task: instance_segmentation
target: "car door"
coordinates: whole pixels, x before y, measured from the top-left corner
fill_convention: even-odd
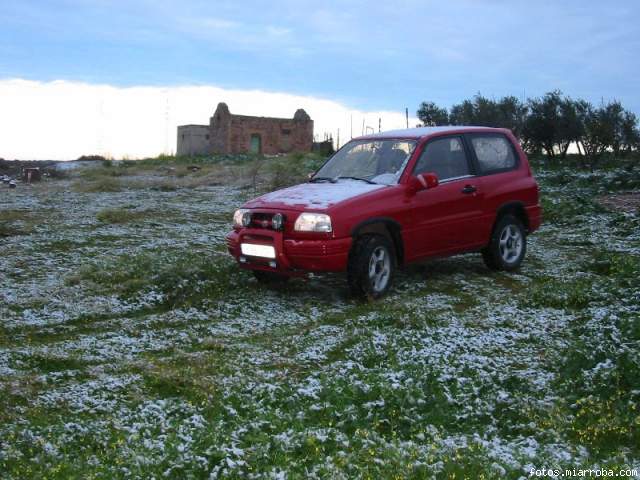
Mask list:
[[[419,256],[431,256],[451,253],[464,250],[481,243],[478,229],[482,214],[482,192],[476,178],[462,135],[432,138],[425,146],[411,174],[435,173],[439,180],[439,186],[420,191],[412,198],[412,215],[418,239],[415,243]]]
[[[500,206],[515,200],[520,200],[514,194],[524,176],[518,171],[519,163],[519,157],[511,141],[503,133],[475,133],[465,135],[469,151],[475,159],[475,163],[478,174],[478,182],[483,192],[483,207],[484,219],[480,226],[484,237],[488,242],[497,211]]]

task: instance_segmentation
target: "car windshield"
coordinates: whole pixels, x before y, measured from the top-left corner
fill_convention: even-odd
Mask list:
[[[361,180],[371,183],[384,184],[388,185],[397,183],[404,168],[415,147],[416,142],[411,140],[356,140],[347,144],[328,160],[325,164],[314,176],[310,181],[336,181],[342,178]]]

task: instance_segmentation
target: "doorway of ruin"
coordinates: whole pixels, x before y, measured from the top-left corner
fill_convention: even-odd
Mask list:
[[[258,134],[252,134],[250,140],[250,152],[256,154],[262,153],[261,136]]]

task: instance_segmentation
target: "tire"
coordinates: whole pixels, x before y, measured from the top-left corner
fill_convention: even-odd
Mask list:
[[[349,257],[347,272],[349,286],[353,295],[360,298],[376,299],[382,297],[389,289],[392,283],[396,265],[394,249],[390,240],[382,235],[367,234],[357,238]]]
[[[488,246],[482,250],[482,254],[484,262],[489,269],[499,271],[513,271],[519,268],[526,254],[526,232],[522,223],[519,219],[510,214],[505,214],[499,219],[494,228]]]
[[[254,277],[259,281],[257,282],[268,285],[273,285],[282,284],[288,281],[290,277],[289,276],[267,271],[259,270],[253,270]]]

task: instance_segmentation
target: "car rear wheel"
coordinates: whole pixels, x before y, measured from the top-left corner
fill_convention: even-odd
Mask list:
[[[259,270],[253,270],[253,273],[258,282],[265,284],[279,284],[284,283],[288,281],[290,277],[289,276],[267,271]]]
[[[375,299],[383,296],[389,289],[392,283],[395,269],[395,258],[392,243],[383,235],[363,235],[357,239],[350,256],[348,267],[348,280],[351,291],[355,296]]]
[[[482,252],[484,261],[488,268],[495,270],[513,271],[519,268],[524,258],[526,251],[526,233],[522,222],[513,215],[508,214],[501,217],[493,230],[489,245]]]

